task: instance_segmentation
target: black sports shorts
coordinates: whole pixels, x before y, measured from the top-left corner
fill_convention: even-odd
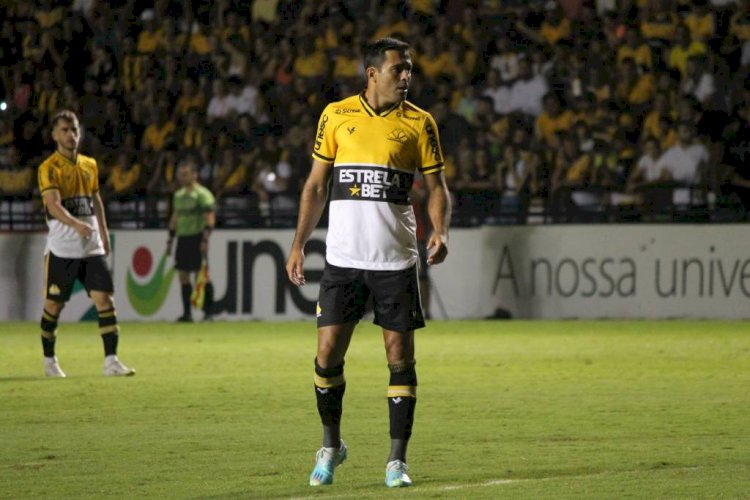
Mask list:
[[[200,251],[200,247],[202,239],[202,233],[198,233],[194,235],[177,237],[177,244],[175,256],[175,269],[183,271],[196,272],[200,270],[202,262],[202,256]]]
[[[67,302],[70,298],[75,280],[78,279],[84,286],[87,292],[96,291],[113,293],[114,289],[110,269],[104,256],[95,256],[83,258],[61,258],[50,252],[45,256],[45,282],[46,298],[58,302]]]
[[[374,323],[386,329],[396,331],[408,331],[417,329],[425,326],[419,290],[416,265],[404,270],[392,271],[376,271],[337,267],[326,262],[320,284],[319,298],[317,312],[317,327],[341,324],[359,320],[363,317],[368,297],[373,296]]]

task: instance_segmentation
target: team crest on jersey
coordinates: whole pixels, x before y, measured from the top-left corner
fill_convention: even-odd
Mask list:
[[[401,128],[397,128],[393,130],[388,134],[388,140],[394,141],[404,145],[408,141],[408,137],[405,131]]]

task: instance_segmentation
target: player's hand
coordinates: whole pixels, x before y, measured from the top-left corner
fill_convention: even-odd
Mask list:
[[[428,265],[434,265],[442,263],[448,255],[447,242],[447,236],[434,233],[430,238],[427,244],[427,249],[428,253],[427,262]]]
[[[207,239],[203,239],[200,244],[200,252],[202,257],[206,257],[207,256],[209,243]]]
[[[305,279],[303,270],[304,258],[304,252],[301,250],[292,250],[289,257],[286,265],[286,269],[290,282],[298,286],[301,286],[305,284]]]
[[[75,230],[81,238],[85,239],[89,239],[92,235],[94,231],[93,226],[87,223],[79,221],[74,227]]]
[[[172,252],[172,241],[170,240],[169,239],[166,245],[165,254],[165,255],[169,256]]]

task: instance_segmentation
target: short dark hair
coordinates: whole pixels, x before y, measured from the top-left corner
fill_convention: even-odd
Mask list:
[[[410,44],[394,38],[386,37],[367,44],[363,48],[363,62],[365,71],[370,67],[380,68],[385,58],[386,51],[391,50],[395,50],[407,54],[410,48]]]
[[[69,110],[61,110],[55,114],[52,118],[50,122],[50,129],[54,130],[56,126],[59,121],[63,120],[67,121],[71,123],[79,123],[78,117],[73,111]]]
[[[182,167],[186,167],[190,169],[194,173],[199,173],[199,166],[195,159],[192,155],[188,155],[182,159],[178,164],[178,168]]]

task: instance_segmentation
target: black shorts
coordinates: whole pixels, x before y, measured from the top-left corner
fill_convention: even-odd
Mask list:
[[[45,257],[45,282],[46,298],[58,302],[67,302],[70,298],[75,280],[78,279],[83,285],[88,293],[95,291],[113,293],[114,289],[112,277],[105,256],[95,256],[83,258],[60,258],[50,252]]]
[[[419,290],[416,265],[404,270],[392,271],[373,271],[339,267],[326,263],[320,284],[317,318],[318,327],[341,324],[360,320],[365,312],[365,305],[369,297],[373,297],[374,323],[386,329],[396,331],[411,331],[425,326]]]
[[[181,236],[177,238],[177,244],[175,256],[175,269],[183,271],[196,272],[200,270],[202,262],[202,257],[200,249],[203,233],[198,234],[186,236]]]

